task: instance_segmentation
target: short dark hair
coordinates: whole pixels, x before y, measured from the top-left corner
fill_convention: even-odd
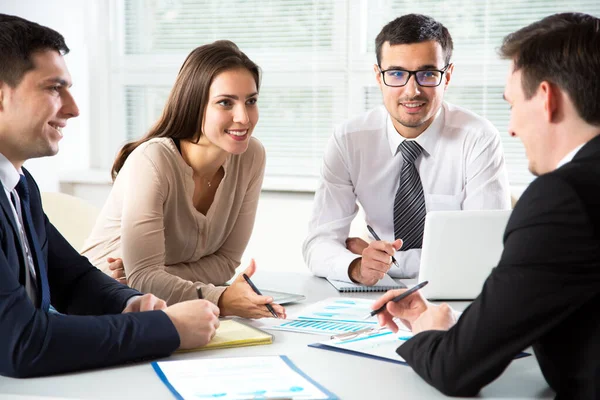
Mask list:
[[[441,46],[443,51],[446,65],[450,62],[453,50],[453,42],[450,33],[446,27],[429,16],[418,14],[408,14],[397,18],[385,25],[377,36],[375,41],[377,62],[379,66],[381,62],[381,51],[384,43],[388,41],[390,45],[419,43],[427,41],[437,41]]]
[[[54,30],[16,16],[0,14],[0,81],[6,83],[12,87],[17,86],[26,72],[34,68],[33,62],[31,60],[31,54],[36,51],[45,50],[56,50],[62,55],[68,54],[69,50],[62,35]]]
[[[522,70],[522,88],[527,99],[531,98],[536,92],[541,82],[546,81],[559,87],[568,94],[581,118],[589,124],[600,125],[600,81],[597,76],[600,69],[600,19],[583,13],[562,13],[549,16],[506,36],[499,51],[501,57],[513,60],[515,71]]]

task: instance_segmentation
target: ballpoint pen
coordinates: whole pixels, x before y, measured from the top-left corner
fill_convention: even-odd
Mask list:
[[[367,228],[376,241],[380,241],[382,241],[381,240],[377,234],[372,228],[370,225],[367,225]],[[401,268],[400,267],[394,256],[391,256],[391,259],[395,266],[399,268]]]
[[[260,291],[254,284],[246,274],[243,274],[243,276],[246,281],[255,293],[262,296],[262,294]],[[272,304],[266,304],[267,309],[270,311],[274,318],[278,318],[277,314],[271,305]]]
[[[428,284],[428,281],[423,281],[399,295],[395,297],[388,301],[397,302],[409,296],[410,295],[423,287]],[[387,301],[386,303],[377,309],[370,312],[371,313],[364,318],[367,319],[373,316],[374,316],[384,310],[387,304]]]

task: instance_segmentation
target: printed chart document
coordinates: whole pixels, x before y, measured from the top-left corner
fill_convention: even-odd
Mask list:
[[[321,386],[301,371],[285,356],[265,356],[258,357],[221,358],[154,362],[151,364],[158,375],[177,399],[309,399],[321,400],[338,399],[335,395]]]
[[[353,334],[344,334],[334,337],[329,340],[308,345],[311,347],[325,349],[372,358],[395,363],[405,364],[405,360],[396,353],[396,349],[402,344],[413,336],[411,332],[406,329],[402,329],[395,333],[384,327],[382,328],[374,328],[369,331]]]
[[[356,298],[335,297],[326,299],[302,308],[297,312],[289,314],[287,320],[267,320],[260,325],[263,329],[279,330],[326,335],[331,335],[352,332],[375,326],[378,324],[376,316],[365,318],[372,311],[371,306],[375,300]]]
[[[396,349],[408,340],[413,336],[412,332],[398,321],[399,331],[394,333],[386,327],[373,328],[358,332],[354,332],[333,336],[330,340],[309,344],[309,347],[324,349],[380,360],[395,363],[406,364],[405,360],[396,353]],[[514,357],[517,359],[531,355],[523,352]]]

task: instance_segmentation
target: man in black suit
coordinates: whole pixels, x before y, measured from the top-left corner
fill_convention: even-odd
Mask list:
[[[55,155],[67,120],[78,115],[78,108],[70,93],[71,79],[63,59],[68,50],[62,36],[53,30],[17,17],[0,14],[0,179],[2,186],[0,197],[0,374],[15,377],[36,376],[111,365],[151,357],[166,356],[178,348],[192,348],[209,342],[218,326],[218,308],[205,300],[188,301],[167,308],[165,302],[151,295],[144,295],[118,283],[95,268],[74,250],[48,220],[43,211],[39,191],[33,178],[22,166],[27,159]]]
[[[533,347],[544,376],[559,398],[600,399],[600,195],[600,67],[600,19],[585,14],[567,13],[547,17],[507,36],[500,51],[503,57],[513,61],[504,95],[511,108],[509,134],[522,138],[531,170],[538,177],[521,196],[509,220],[504,237],[504,250],[498,265],[485,282],[482,292],[464,312],[457,322],[448,304],[437,306],[427,302],[417,293],[398,303],[389,302],[386,311],[380,314],[380,323],[397,329],[392,317],[399,318],[417,334],[396,350],[420,376],[443,393],[450,395],[471,396],[500,375],[518,353],[529,346]],[[387,292],[372,306],[375,310],[403,290]]]

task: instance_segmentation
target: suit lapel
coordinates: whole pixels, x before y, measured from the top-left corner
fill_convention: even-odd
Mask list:
[[[7,220],[13,231],[14,239],[17,246],[18,258],[22,263],[26,263],[26,260],[23,258],[23,254],[21,250],[20,235],[13,211],[5,192],[5,190],[2,190],[3,194],[0,194],[0,204],[3,211]],[[23,268],[23,265],[19,265],[15,272],[18,274],[19,280],[22,284],[25,284],[25,279],[24,272],[27,268]]]
[[[18,237],[19,233],[17,224],[14,218],[14,216],[13,211],[9,202],[10,201],[7,197],[5,191],[6,190],[2,190],[3,193],[0,196],[0,200],[1,206],[6,216],[6,218],[9,222],[14,232],[17,236]]]

